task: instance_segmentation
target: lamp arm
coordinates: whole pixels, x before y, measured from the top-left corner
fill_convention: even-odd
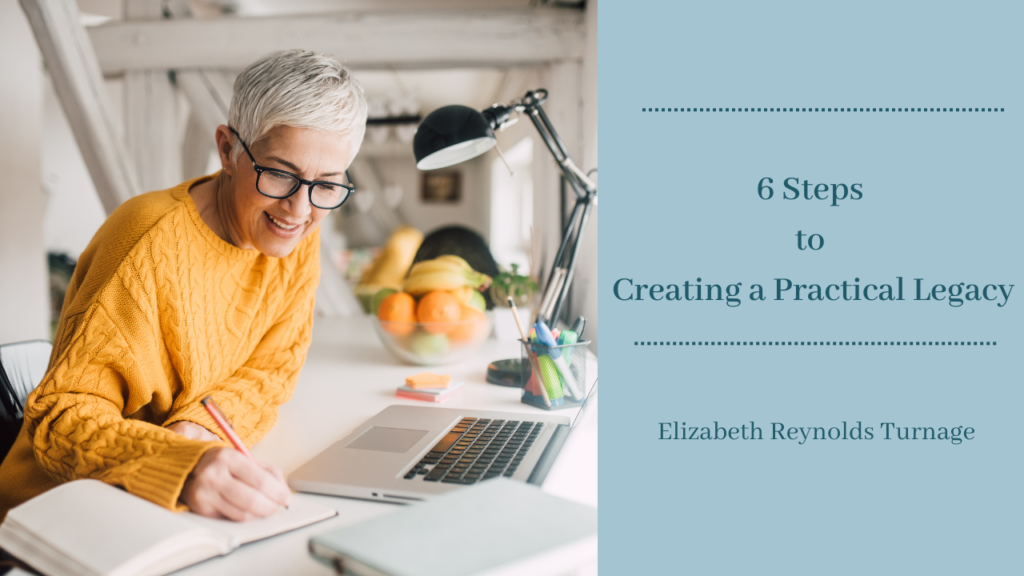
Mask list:
[[[572,186],[577,198],[572,214],[564,228],[560,245],[553,262],[545,291],[549,290],[559,268],[563,267],[563,262],[571,243],[571,252],[568,263],[564,266],[566,273],[562,286],[552,306],[552,318],[545,318],[539,313],[538,318],[552,323],[558,319],[573,277],[583,231],[588,220],[591,206],[596,203],[597,185],[575,163],[541,105],[548,97],[548,91],[543,88],[527,92],[519,102],[507,105],[495,105],[481,113],[495,131],[509,121],[511,111],[526,112],[559,167],[564,178]]]
[[[561,164],[562,160],[571,157],[560,137],[550,121],[540,102],[535,98],[530,98],[530,93],[523,101],[531,101],[527,106],[532,116],[536,118],[542,126],[538,126],[538,131],[542,127],[545,132],[550,135],[553,144],[557,149],[558,153],[556,156]]]
[[[597,186],[582,170],[577,167],[571,158],[567,158],[564,164],[575,176],[588,191],[596,192]]]
[[[573,236],[573,247],[568,265],[563,287],[556,300],[553,309],[552,316],[552,320],[555,321],[560,317],[563,304],[573,278],[577,260],[580,250],[582,244],[581,239],[589,217],[589,213],[593,203],[591,200],[595,197],[589,196],[578,201],[574,210],[574,214],[582,205],[582,211],[579,218],[579,223],[573,235],[568,226],[566,232],[563,238],[563,244],[567,244],[570,234]],[[574,224],[572,218],[569,225]]]
[[[561,166],[571,171],[587,193],[596,192],[597,186],[585,173],[576,166],[565,146],[541,105],[539,100],[534,106],[534,110],[548,133],[561,154],[561,157],[555,156]]]
[[[585,176],[576,166],[557,133],[551,125],[540,103],[524,105],[526,112],[555,160],[566,179],[571,184],[579,199],[596,192],[596,187],[590,179]],[[579,176],[584,176],[581,180]]]
[[[547,147],[579,198],[591,193],[596,193],[597,186],[575,163],[542,106],[548,95],[547,90],[542,88],[527,92],[520,101],[506,105],[497,104],[483,111],[483,115],[493,130],[498,130],[509,121],[511,112],[526,112]]]

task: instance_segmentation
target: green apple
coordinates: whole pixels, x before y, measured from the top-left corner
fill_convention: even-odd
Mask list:
[[[468,305],[481,311],[486,311],[486,302],[484,297],[481,292],[474,290],[469,300]]]
[[[409,344],[409,348],[413,353],[422,358],[426,358],[438,356],[445,354],[449,349],[449,339],[447,335],[443,334],[432,334],[425,332],[418,332],[410,338]]]
[[[379,307],[382,301],[388,296],[397,292],[397,290],[390,288],[384,288],[377,291],[373,296],[370,305],[370,314],[376,316]]]

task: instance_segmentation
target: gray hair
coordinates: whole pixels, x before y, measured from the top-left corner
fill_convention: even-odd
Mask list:
[[[251,148],[272,129],[280,125],[345,134],[352,144],[352,158],[358,152],[365,132],[368,107],[363,89],[347,68],[333,57],[306,50],[288,50],[270,54],[248,66],[236,79],[229,113],[229,124]],[[237,141],[232,149],[232,162],[237,159],[243,148]]]

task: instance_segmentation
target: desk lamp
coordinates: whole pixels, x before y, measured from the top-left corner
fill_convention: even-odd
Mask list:
[[[576,203],[563,231],[561,243],[553,262],[536,319],[551,325],[560,317],[564,300],[572,281],[583,231],[588,219],[591,207],[596,204],[597,186],[585,173],[576,166],[542,107],[548,96],[547,90],[543,88],[527,92],[519,101],[504,105],[496,105],[479,112],[469,107],[458,105],[445,106],[430,113],[420,124],[413,141],[414,152],[418,170],[432,170],[455,165],[485,153],[497,144],[495,132],[519,119],[512,114],[526,114],[535,127],[560,168],[562,175],[576,194]]]

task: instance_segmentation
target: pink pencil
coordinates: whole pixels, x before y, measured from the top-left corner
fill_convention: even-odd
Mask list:
[[[212,418],[218,425],[234,447],[241,452],[252,461],[256,465],[262,467],[238,436],[225,416],[219,408],[211,396],[207,396],[201,402]]]

